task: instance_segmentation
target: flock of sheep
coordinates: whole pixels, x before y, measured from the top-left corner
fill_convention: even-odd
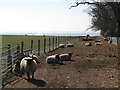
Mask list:
[[[34,54],[27,55],[27,56],[22,53],[21,55],[20,53],[19,60],[15,62],[13,63],[15,63],[14,72],[18,74],[22,77],[23,74],[26,73],[27,73],[28,80],[29,78],[30,80],[30,75],[32,75],[32,79],[34,79],[34,73],[37,69],[37,65],[39,62],[38,61],[38,57]],[[68,52],[70,53],[58,54],[52,55],[47,57],[46,59],[46,63],[49,64],[59,64],[64,62],[62,61],[67,61],[71,60],[72,54],[74,53]],[[61,44],[60,43],[59,48],[72,47],[73,47],[73,44],[70,44],[70,43],[66,45],[65,44]]]
[[[95,45],[98,46],[102,46],[101,40],[99,39],[100,40],[95,40]],[[92,43],[90,42],[86,43],[85,42],[85,46],[92,46]],[[112,43],[112,41],[105,38],[104,37],[104,41],[107,41],[108,43]]]
[[[28,79],[30,79],[30,75],[32,74],[32,78],[34,78],[34,72],[35,72],[37,68],[37,64],[40,62],[38,62],[38,58],[35,54],[31,54],[27,56],[26,56],[23,54],[22,53],[18,61],[14,63],[16,64],[15,65],[14,72],[18,73],[22,78],[22,76],[24,73],[28,73],[27,74]],[[55,54],[47,57],[46,59],[46,63],[49,64],[59,64],[64,62],[62,61],[67,61],[71,60],[72,54],[74,53],[70,52],[69,53],[59,54]],[[73,44],[69,43],[67,45],[63,44],[61,44],[60,43],[59,48],[72,47],[73,47]],[[97,46],[101,46],[102,45],[101,40],[95,40],[95,45]],[[90,46],[93,44],[91,42],[87,42],[86,44],[85,42],[85,46]],[[104,39],[105,41],[107,40],[105,39]]]

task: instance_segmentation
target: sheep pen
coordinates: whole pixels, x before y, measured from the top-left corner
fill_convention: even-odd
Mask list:
[[[23,75],[22,80],[21,78],[18,80],[14,81],[9,84],[8,84],[3,88],[118,88],[118,65],[118,46],[114,44],[109,43],[103,40],[105,39],[101,37],[97,37],[101,39],[102,46],[95,46],[95,41],[89,41],[93,44],[92,45],[91,47],[85,47],[85,43],[89,42],[87,41],[77,41],[74,43],[74,47],[70,48],[60,48],[52,52],[45,54],[42,56],[38,57],[38,60],[41,64],[36,67],[38,68],[37,71],[35,73],[35,80],[31,80],[29,83],[26,79],[26,76]],[[56,53],[58,54],[62,54],[67,53],[69,52],[73,52],[72,58],[70,58],[74,61],[64,61],[64,64],[62,65],[57,65],[59,64],[53,65],[47,64],[46,61],[47,56],[55,55]]]

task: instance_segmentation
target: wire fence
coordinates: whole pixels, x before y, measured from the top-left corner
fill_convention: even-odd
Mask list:
[[[0,50],[4,49],[2,50],[5,50],[0,53],[1,57],[1,65],[2,69],[1,67],[2,71],[1,73],[2,79],[2,85],[4,85],[8,83],[9,81],[8,82],[9,78],[10,78],[14,76],[14,70],[13,72],[14,65],[17,61],[18,60],[20,59],[20,54],[22,53],[27,56],[32,53],[33,53],[34,50],[34,54],[38,55],[39,56],[43,54],[45,54],[58,48],[59,48],[59,44],[61,44],[74,43],[77,39],[78,41],[78,37],[68,36],[64,37],[66,36],[62,37],[58,37],[46,38],[41,39],[36,42],[33,40],[30,41],[30,46],[26,49],[24,49],[25,44],[23,43],[25,42],[21,42],[21,44],[18,44],[13,47],[12,47],[9,45],[4,47],[0,47]],[[33,43],[38,43],[36,44]]]

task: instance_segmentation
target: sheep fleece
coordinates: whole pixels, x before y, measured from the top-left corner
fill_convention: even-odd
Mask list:
[[[35,72],[37,68],[37,64],[35,60],[31,61],[31,63],[27,64],[27,60],[22,59],[21,64],[20,62],[20,66],[21,70],[22,70],[27,73],[34,72]]]
[[[60,57],[61,60],[71,60],[71,57],[67,54],[61,54]]]

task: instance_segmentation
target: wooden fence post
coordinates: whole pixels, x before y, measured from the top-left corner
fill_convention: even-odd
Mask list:
[[[17,60],[19,60],[20,48],[19,44],[17,44]]]
[[[46,39],[44,39],[44,53],[46,53]]]
[[[53,39],[53,44],[52,48],[54,51],[54,36]]]
[[[11,54],[10,45],[8,45],[8,52],[7,61],[7,65],[8,69],[7,67],[8,71],[9,69],[8,73],[12,73],[12,58]]]
[[[60,37],[58,37],[58,46],[59,48],[60,41]]]
[[[57,48],[57,36],[55,42],[56,43],[55,47],[56,46],[55,48]]]
[[[40,40],[38,40],[38,56],[40,56]]]
[[[49,52],[51,49],[50,50],[51,45],[51,39],[49,37]]]
[[[24,43],[22,40],[21,47],[21,53],[23,53]]]
[[[31,53],[32,55],[33,45],[33,40],[31,40]]]

